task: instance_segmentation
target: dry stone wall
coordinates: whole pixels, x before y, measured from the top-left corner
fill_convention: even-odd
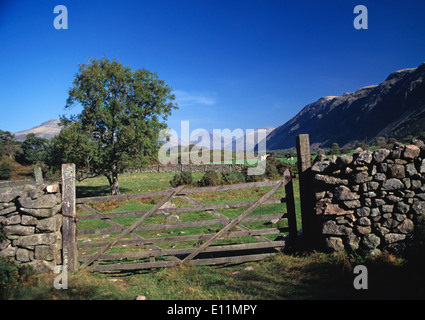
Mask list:
[[[380,149],[373,152],[358,148],[352,156],[346,155],[331,159],[327,158],[322,154],[317,155],[311,168],[313,189],[315,200],[317,235],[320,245],[327,249],[335,250],[360,251],[366,254],[375,254],[385,251],[403,251],[412,247],[417,237],[417,233],[422,230],[425,222],[425,146],[422,141],[416,140],[415,144],[405,145],[396,142],[392,150]]]
[[[241,171],[246,167],[242,164],[205,164],[200,165],[188,164],[177,164],[171,165],[153,165],[142,168],[134,169],[130,169],[126,170],[126,173],[152,172],[183,172],[181,171],[199,172],[214,171],[218,172]]]
[[[21,189],[9,190],[0,193],[0,258],[9,258],[15,261],[19,264],[25,264],[33,267],[38,272],[52,271],[56,265],[62,264],[61,252],[62,242],[61,230],[62,222],[61,205],[62,201],[58,184],[49,186],[43,185],[38,186],[28,185]]]

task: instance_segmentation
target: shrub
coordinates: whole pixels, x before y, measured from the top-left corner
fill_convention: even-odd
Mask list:
[[[267,160],[266,169],[267,171],[267,166],[274,167],[275,167],[277,171],[280,176],[284,176],[283,175],[286,169],[288,169],[292,172],[294,171],[294,167],[293,165],[289,163],[285,163],[273,157],[268,157]],[[270,170],[274,171],[273,169]]]
[[[222,174],[222,179],[225,184],[230,184],[245,183],[246,181],[244,173],[240,172],[225,172],[223,173]]]
[[[27,266],[19,266],[12,261],[1,257],[0,262],[0,300],[3,300],[12,298],[16,298],[15,296],[19,294],[19,290],[21,289],[24,284],[34,273],[33,269]]]
[[[263,175],[268,179],[278,179],[279,177],[279,171],[277,168],[275,163],[268,160],[267,159],[266,165],[265,172]]]
[[[207,171],[198,183],[198,185],[201,187],[212,186],[217,186],[222,184],[222,180],[219,173],[218,173],[214,171]]]
[[[0,180],[6,180],[10,179],[13,170],[13,166],[9,163],[7,162],[3,162],[1,163],[0,164]]]
[[[336,155],[341,153],[341,151],[338,142],[337,144],[336,142],[332,144],[328,152],[328,155]]]
[[[261,181],[265,179],[278,179],[283,176],[286,169],[288,169],[292,172],[294,172],[294,167],[289,163],[285,163],[273,157],[268,157],[266,161],[266,165],[265,172],[261,175],[248,175],[248,168],[245,168],[244,173],[246,182],[256,182]]]
[[[249,167],[245,167],[243,173],[245,178],[245,182],[249,183],[252,182],[258,182],[263,180],[263,175],[249,175],[248,172]]]
[[[9,296],[13,287],[17,285],[16,274],[17,276],[17,267],[14,265],[9,261],[5,259],[0,259],[0,299],[7,299]]]
[[[186,171],[182,171],[182,172],[175,174],[173,178],[170,182],[170,183],[172,187],[176,187],[182,185],[188,185],[192,184],[193,181],[192,172]]]

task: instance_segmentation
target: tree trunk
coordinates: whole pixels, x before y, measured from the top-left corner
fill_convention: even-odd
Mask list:
[[[110,185],[111,195],[119,195],[120,193],[118,181],[118,174],[114,173],[113,172],[111,176],[107,176],[108,181]]]

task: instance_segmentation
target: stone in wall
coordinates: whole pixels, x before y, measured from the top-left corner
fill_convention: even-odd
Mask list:
[[[396,142],[392,150],[380,149],[373,152],[359,148],[354,152],[353,156],[346,155],[333,159],[317,156],[311,168],[313,179],[312,183],[316,204],[316,217],[318,237],[321,244],[324,248],[336,251],[343,250],[360,250],[366,254],[375,254],[383,251],[391,251],[404,250],[415,243],[415,230],[425,226],[425,144],[417,139],[414,144],[404,145]]]
[[[61,208],[61,195],[58,185],[49,186],[43,185],[39,186],[27,185],[23,188],[18,190],[10,190],[0,193],[0,258],[10,258],[20,264],[32,266],[36,272],[52,271],[56,265],[62,263],[61,258],[62,239],[61,232],[62,221]]]

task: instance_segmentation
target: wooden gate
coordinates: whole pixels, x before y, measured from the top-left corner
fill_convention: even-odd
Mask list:
[[[200,264],[215,264],[261,260],[285,246],[285,241],[282,233],[288,234],[292,238],[296,238],[297,232],[292,180],[290,172],[286,170],[283,180],[248,183],[213,187],[193,188],[182,186],[157,192],[113,196],[80,198],[76,199],[76,205],[79,209],[76,243],[64,243],[64,249],[77,246],[76,257],[67,257],[74,269],[87,269],[97,271],[130,270],[173,266],[181,263]],[[188,195],[211,193],[212,197],[217,193],[251,188],[264,194],[257,200],[232,202],[216,202],[204,204]],[[110,201],[141,202],[145,209],[136,211],[102,213],[96,207],[96,203]],[[272,204],[275,212],[278,207],[281,213],[269,213],[255,209]],[[184,215],[192,214],[192,221],[180,221],[176,214]],[[282,186],[285,191],[285,197],[273,197]],[[190,233],[191,228],[205,228],[198,234]],[[225,209],[244,211],[225,215]],[[166,217],[173,217],[178,220],[170,222]],[[280,220],[285,220],[284,226],[278,224]],[[251,227],[248,223],[257,224],[257,227]],[[178,202],[178,205],[172,204],[171,199]],[[285,206],[286,212],[282,212]]]

